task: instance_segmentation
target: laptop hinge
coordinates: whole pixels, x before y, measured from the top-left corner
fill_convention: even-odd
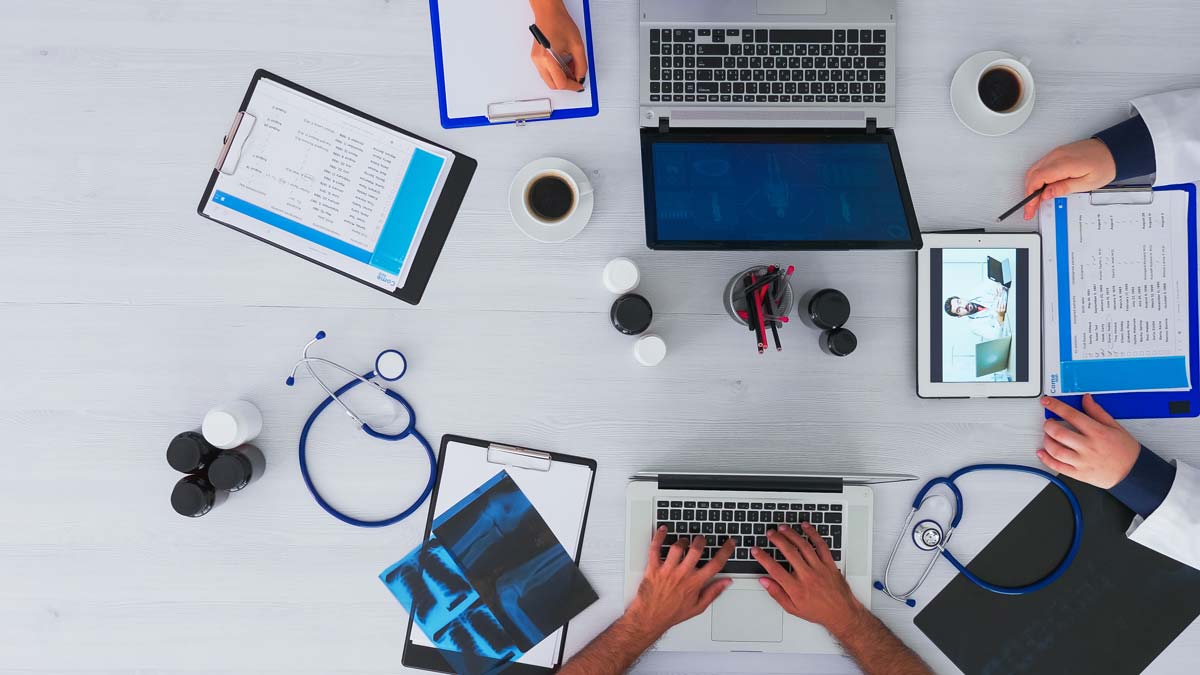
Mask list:
[[[843,481],[839,478],[817,477],[801,477],[766,475],[681,475],[663,474],[658,477],[658,484],[661,489],[682,490],[749,491],[798,492],[819,492],[840,493],[843,489]]]
[[[660,133],[669,133],[669,118],[665,117],[660,117],[659,120],[658,129]]]
[[[877,127],[877,122],[876,118],[872,117],[868,117],[866,120],[866,134],[872,134],[876,133]]]

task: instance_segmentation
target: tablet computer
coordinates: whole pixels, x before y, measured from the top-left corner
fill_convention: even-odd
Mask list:
[[[476,167],[475,160],[261,69],[252,78],[197,209],[205,217],[414,305],[420,302]]]
[[[1041,239],[1037,233],[999,234],[925,234],[925,248],[917,252],[917,394],[923,398],[948,398],[1033,397],[1041,394],[1042,368],[1041,331]]]

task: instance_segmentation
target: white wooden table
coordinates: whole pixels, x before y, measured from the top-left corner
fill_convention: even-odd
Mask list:
[[[1033,463],[1042,420],[1036,401],[944,402],[917,400],[914,390],[911,253],[825,253],[767,256],[798,265],[797,288],[834,285],[853,299],[860,351],[842,361],[819,354],[815,334],[789,326],[783,353],[758,357],[719,307],[719,291],[729,274],[765,256],[750,253],[650,254],[644,247],[635,109],[637,7],[631,0],[592,0],[601,114],[595,119],[447,132],[438,126],[427,3],[417,0],[210,0],[188,3],[147,0],[3,0],[0,4],[0,352],[0,440],[6,465],[0,476],[0,672],[75,673],[381,673],[398,671],[406,616],[375,576],[418,542],[423,517],[377,532],[346,527],[316,509],[300,479],[294,452],[301,422],[318,398],[314,385],[287,390],[282,381],[303,341],[319,327],[331,332],[326,354],[362,367],[381,346],[400,346],[413,362],[403,388],[416,404],[426,434],[462,433],[595,457],[600,467],[582,563],[602,598],[571,625],[570,653],[620,613],[625,479],[642,469],[887,471],[936,476],[977,459]],[[984,226],[1020,196],[1022,171],[1043,152],[1122,119],[1131,96],[1200,83],[1200,6],[1187,0],[993,3],[909,0],[901,3],[897,131],[923,229]],[[478,158],[480,167],[423,303],[412,308],[199,218],[194,211],[229,120],[255,67],[264,67]],[[271,463],[263,480],[201,520],[184,521],[167,504],[174,475],[162,458],[169,437],[197,425],[207,406],[238,395],[251,398],[267,417],[260,443]],[[991,47],[1030,57],[1038,85],[1036,111],[1022,130],[1000,140],[976,136],[956,122],[947,98],[951,74],[966,56]],[[531,242],[514,228],[504,206],[509,180],[521,165],[543,155],[563,155],[592,173],[597,212],[582,236],[559,246]],[[599,269],[617,254],[637,259],[671,355],[655,370],[634,363],[630,341],[609,328]],[[347,449],[324,456],[342,497],[360,496],[382,510],[408,496],[418,478],[386,471],[396,464]],[[641,663],[643,672],[854,672],[844,658],[699,658],[656,653]],[[974,505],[956,542],[961,552],[976,552],[1040,486],[1019,480],[972,484]],[[1200,461],[1200,428],[1195,421],[1131,422],[1138,437],[1167,456]],[[876,596],[876,612],[941,673],[956,669],[911,623],[912,610]],[[916,485],[877,489],[876,574]],[[1155,673],[1193,673],[1200,631],[1192,626],[1152,665]],[[931,597],[952,575],[941,564],[919,599]],[[759,430],[754,443],[744,440],[748,421]]]

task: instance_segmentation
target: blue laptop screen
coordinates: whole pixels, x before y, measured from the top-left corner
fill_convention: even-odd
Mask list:
[[[661,142],[652,144],[654,205],[658,241],[790,242],[853,241],[908,241],[910,229],[889,147],[886,143],[830,143]]]

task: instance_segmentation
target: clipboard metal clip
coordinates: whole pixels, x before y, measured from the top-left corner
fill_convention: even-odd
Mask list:
[[[1137,205],[1149,205],[1154,203],[1154,193],[1151,185],[1130,185],[1132,186],[1108,187],[1089,192],[1089,203],[1093,206],[1100,206],[1130,204]]]
[[[223,139],[223,145],[214,168],[224,174],[231,175],[235,172],[240,161],[242,149],[257,119],[245,111],[239,111],[235,116],[229,132]],[[231,160],[231,165],[227,165]]]
[[[549,118],[553,111],[553,104],[549,98],[540,98],[491,103],[487,106],[487,119],[492,123],[514,122],[519,126],[524,126],[527,120],[542,119]]]
[[[488,445],[487,460],[490,463],[542,471],[550,471],[552,459],[549,453],[493,443]]]

